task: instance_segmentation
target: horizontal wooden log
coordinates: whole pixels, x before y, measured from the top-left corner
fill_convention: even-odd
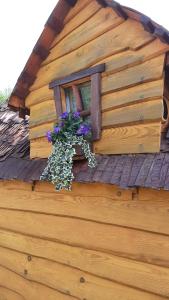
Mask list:
[[[108,111],[112,109],[113,108],[123,107],[133,103],[138,103],[141,101],[152,99],[157,99],[163,96],[163,84],[164,86],[163,79],[155,81],[146,83],[126,89],[122,91],[106,94],[102,96],[102,111]],[[30,108],[33,109],[33,108],[34,107]]]
[[[84,185],[79,185],[79,189],[85,186],[86,191],[86,195],[78,195],[71,192],[68,194],[58,194],[55,192],[47,192],[50,191],[46,186],[46,192],[31,192],[14,189],[0,189],[2,199],[0,203],[0,208],[33,212],[50,214],[55,215],[75,217],[107,224],[114,224],[122,226],[164,234],[169,234],[168,222],[169,214],[168,209],[169,201],[158,201],[157,198],[155,203],[149,196],[148,201],[138,201],[136,204],[132,199],[132,190],[122,190],[111,186],[112,196],[108,191],[106,196],[103,189],[102,193],[100,187],[100,197],[98,193],[92,197],[92,190],[88,184]],[[145,197],[142,191],[139,194],[139,199]],[[94,186],[97,188],[98,184]]]
[[[151,200],[155,201],[158,200],[162,200],[167,201],[169,196],[169,191],[165,190],[158,190],[147,188],[140,188],[139,191],[139,200]]]
[[[139,103],[125,107],[120,108],[109,111],[102,114],[102,124],[103,128],[108,127],[127,124],[134,122],[142,123],[147,121],[158,120],[162,121],[163,111],[163,103],[162,99],[151,101]]]
[[[5,300],[24,300],[24,297],[21,295],[11,290],[4,287],[0,286],[0,299]]]
[[[135,153],[145,153],[159,152],[160,146],[160,142],[161,122],[152,123],[136,125],[106,129],[102,131],[102,135],[101,140],[94,143],[94,152],[102,154],[112,154]],[[47,142],[46,138],[42,137],[43,138],[39,138],[31,140],[31,158],[39,157],[46,158],[50,155],[51,151],[51,144]],[[53,122],[48,124],[39,126],[41,131],[39,131],[42,136],[49,130],[53,129]],[[32,137],[37,135],[37,133],[32,131]],[[151,138],[151,143],[149,142]]]
[[[76,50],[70,53],[65,56],[58,59],[40,68],[37,78],[31,88],[32,91],[43,86],[56,78],[68,75],[73,72],[79,71],[96,63],[100,60],[110,55],[112,55],[128,48],[133,49],[137,49],[154,39],[148,32],[145,32],[140,24],[132,20],[128,20],[117,27],[117,28],[110,30],[99,37]],[[130,34],[126,35],[125,32],[130,32]],[[138,31],[138,35],[136,35],[137,29]],[[69,64],[66,62],[69,61]],[[121,37],[124,36],[124,38]]]
[[[112,299],[112,294],[115,299],[125,299],[142,299],[141,296],[145,299],[160,299],[163,297],[148,294],[143,291],[139,291],[132,288],[128,287],[100,278],[94,276],[81,270],[78,270],[49,260],[45,260],[41,258],[27,256],[27,255],[6,249],[0,247],[0,264],[6,268],[11,270],[21,275],[23,274],[23,270],[27,270],[26,279],[35,281],[37,280],[44,285],[68,294],[76,297],[79,299],[84,299],[84,297],[90,299],[98,299],[102,300],[104,296],[107,299]],[[143,282],[147,289],[147,287],[154,292],[165,297],[169,295],[169,289],[168,285],[169,275],[169,269],[157,267],[153,267],[144,264],[138,265],[138,263],[132,262],[130,267],[130,261],[119,259],[112,264],[118,275],[123,272],[121,271],[131,267],[130,277],[134,280],[132,282],[141,280],[140,286],[144,289]],[[139,275],[137,276],[137,269],[139,274],[145,274],[146,278]],[[127,277],[128,274],[124,274],[120,277]],[[132,275],[132,268],[136,268]],[[130,284],[132,281],[130,278]],[[159,280],[159,275],[161,275]],[[145,279],[147,278],[148,282]]]
[[[64,24],[66,24],[71,21],[74,17],[75,19],[78,14],[79,16],[79,13],[93,0],[84,0],[81,2],[82,1],[77,1],[76,5],[73,7],[74,8],[70,10],[67,15],[64,19]]]
[[[107,57],[105,59],[101,60],[102,63],[106,63],[106,71],[103,75],[103,76],[124,70],[125,69],[134,65],[136,65],[153,58],[169,50],[169,46],[160,42],[158,39],[157,39],[150,43],[146,46],[136,51],[133,51],[129,50],[113,56]],[[49,89],[47,85],[43,87],[32,92],[27,96],[26,101],[26,106],[29,107],[33,104],[52,99],[53,95],[52,91],[50,90]],[[72,72],[70,69],[70,73]]]
[[[116,75],[113,74],[107,77],[104,77],[102,81],[102,94],[112,91],[118,90],[122,89],[149,81],[156,80],[162,78],[163,70],[164,56],[163,54],[158,57],[143,63],[137,66],[132,67],[123,71],[116,73]]]
[[[55,290],[38,283],[29,281],[16,273],[2,266],[0,266],[0,279],[1,285],[8,289],[12,290],[20,295],[25,299],[30,300],[36,300],[40,297],[41,300],[45,300],[47,299],[54,300],[58,299],[65,300],[72,300],[76,299],[76,298],[60,293]],[[19,296],[17,299],[19,300]]]
[[[74,182],[73,183],[71,192],[71,196],[76,197],[80,196],[85,197],[86,197],[86,188],[87,186],[88,193],[90,196],[103,197],[107,197],[111,199],[118,200],[122,198],[122,199],[127,200],[131,200],[133,191],[135,192],[135,189],[131,189],[125,190],[120,188],[116,186],[112,186],[111,184],[99,183],[89,183],[85,184]],[[35,192],[54,193],[56,196],[56,191],[53,184],[52,184],[48,182],[36,181],[36,183],[34,187]],[[70,191],[63,190],[58,193],[61,195],[66,195],[70,196]]]
[[[67,76],[62,79],[57,79],[53,81],[49,84],[49,88],[53,88],[59,85],[63,85],[83,78],[92,76],[92,75],[97,73],[101,73],[105,71],[105,64],[99,64],[95,66],[94,67],[85,69],[81,71],[74,73],[71,74]]]
[[[80,9],[78,13],[78,18],[76,14],[72,19],[67,22],[64,27],[64,30],[61,31],[59,35],[57,35],[52,44],[51,47],[52,48],[61,40],[75,29],[77,28],[86,21],[94,15],[100,8],[100,6],[94,1],[89,0],[84,2],[86,2],[86,4],[83,4],[83,8],[82,6],[81,8],[82,4],[81,5],[79,1],[76,5],[76,9],[77,11],[77,6],[80,7]],[[74,9],[70,11],[72,12]]]
[[[56,121],[57,117],[56,113],[55,104],[54,100],[50,100],[43,102],[33,106],[31,107],[30,124],[29,122],[30,128],[38,125],[44,123],[54,121]]]
[[[77,246],[81,248],[100,251],[127,258],[131,258],[140,261],[167,266],[169,265],[169,239],[167,235],[162,235],[119,226],[102,224],[95,222],[87,221],[75,218],[54,216],[50,215],[33,213],[29,212],[13,211],[5,209],[0,209],[1,216],[0,221],[0,228],[24,234],[25,235],[30,235],[34,237],[56,241],[73,246]]]
[[[144,124],[108,129],[102,131],[102,136],[101,140],[94,143],[94,152],[104,154],[111,154],[134,153],[150,153],[159,152],[160,148],[160,135],[161,125],[160,121],[155,123]],[[151,139],[151,144],[150,142]],[[39,154],[40,156],[40,151]]]
[[[111,8],[105,8],[107,9],[102,9],[97,12],[91,18],[87,19],[87,21],[83,23],[74,30],[71,32],[54,47],[51,51],[51,53],[45,61],[44,64],[47,64],[56,59],[59,57],[63,56],[80,47],[83,45],[87,44],[89,41],[93,40],[107,31],[117,26],[123,22],[124,20],[117,15]],[[95,5],[99,8],[99,6],[95,1]],[[63,31],[64,33],[64,28]]]

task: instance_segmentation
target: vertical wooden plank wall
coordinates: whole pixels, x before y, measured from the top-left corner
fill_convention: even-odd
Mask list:
[[[165,52],[169,49],[169,46],[163,43],[144,30],[143,26],[139,23],[129,18],[125,20],[117,15],[111,8],[103,8],[94,0],[79,0],[75,6],[68,15],[65,21],[65,26],[62,32],[56,38],[52,45],[50,54],[43,63],[37,75],[37,78],[31,88],[31,92],[26,99],[26,104],[30,109],[31,113],[30,122],[31,157],[47,157],[50,151],[50,146],[44,138],[45,132],[53,128],[53,125],[56,119],[55,108],[53,98],[53,91],[48,89],[48,85],[53,79],[63,77],[79,70],[102,63],[106,63],[106,70],[102,75],[102,139],[94,144],[94,149],[96,153],[105,153],[109,154],[118,153],[123,153],[158,152],[160,147],[160,130],[163,106],[162,102],[163,90],[163,68]]]
[[[0,182],[0,191],[1,195],[0,210],[0,299],[13,300],[35,300],[39,299],[62,300],[84,299],[93,300],[156,300],[169,299],[169,216],[168,207],[169,203],[168,196],[169,192],[156,191],[145,189],[137,190],[121,190],[113,186],[104,184],[74,184],[72,192],[56,193],[51,185],[47,183],[36,183],[33,192],[31,184],[25,184],[21,182],[7,182]]]

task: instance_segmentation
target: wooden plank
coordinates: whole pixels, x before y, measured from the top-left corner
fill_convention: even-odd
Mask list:
[[[126,200],[132,200],[132,194],[135,189],[131,189],[125,190],[110,184],[100,183],[91,183],[85,184],[74,182],[73,183],[71,192],[71,196],[72,196],[77,198],[79,196],[86,197],[86,187],[90,196],[103,197],[107,197],[111,199],[117,200],[121,199]],[[56,196],[56,191],[53,185],[48,182],[37,181],[34,187],[35,191],[39,192],[50,193],[55,193]],[[66,195],[70,196],[70,191],[67,191],[63,190],[58,193],[61,195]]]
[[[117,128],[107,129],[102,131],[102,136],[101,140],[94,143],[94,153],[111,154],[134,153],[150,153],[159,152],[160,148],[160,135],[161,125],[159,121],[155,123],[143,124]],[[150,142],[151,139],[151,144]]]
[[[71,73],[71,75],[69,75],[63,78],[52,81],[49,85],[50,88],[53,88],[59,85],[63,85],[83,78],[91,76],[96,73],[100,73],[105,71],[105,64],[99,64],[91,68],[87,68],[87,69],[74,73]]]
[[[56,112],[54,100],[49,100],[38,104],[31,107],[30,122],[29,124],[30,128],[36,126],[40,124],[51,122],[51,120],[54,121],[56,121],[57,115],[56,117]]]
[[[167,201],[169,196],[169,191],[165,190],[157,190],[146,188],[140,188],[139,191],[139,196],[138,194],[139,200],[144,200],[148,201],[150,200],[155,202],[156,201],[160,200],[160,201],[162,200]]]
[[[168,294],[168,284],[167,284],[169,269],[139,262],[96,251],[78,248],[46,240],[47,241],[1,230],[0,231],[0,235],[2,238],[0,241],[0,245],[4,245],[8,248],[11,248],[20,252],[29,253],[29,257],[34,260],[33,256],[40,257],[74,267],[78,269],[95,275],[101,277],[134,287],[164,295]],[[9,260],[7,256],[8,250],[7,252],[0,247],[2,255],[0,259],[1,261],[4,256],[3,262],[9,265]],[[17,267],[18,268],[23,260],[22,264],[29,268],[29,264],[27,261],[27,255],[22,259],[23,254],[19,259],[19,263]],[[8,255],[10,257],[11,250]],[[16,260],[16,256],[14,260]]]
[[[95,1],[87,0],[87,1],[80,2],[82,1],[78,1],[75,7],[70,12],[65,19],[66,23],[63,30],[60,33],[55,39],[52,44],[50,48],[52,48],[61,40],[71,32],[82,24],[94,15],[100,8],[100,7]],[[67,22],[67,18],[71,12],[71,14],[76,9],[77,12],[77,8],[79,9],[78,14],[78,18],[76,14],[72,19]],[[82,6],[83,4],[83,8]],[[86,3],[83,3],[84,2]]]
[[[127,21],[118,26],[117,28],[110,30],[99,37],[76,50],[70,53],[65,56],[60,58],[45,66],[42,66],[37,74],[37,78],[32,86],[30,90],[35,90],[47,84],[55,78],[59,77],[63,77],[70,74],[81,70],[87,67],[89,67],[108,56],[115,54],[128,48],[133,49],[137,49],[146,44],[154,39],[149,33],[144,31],[141,25],[133,20],[127,20]],[[130,32],[130,34],[126,35],[126,32]]]
[[[0,299],[3,300],[24,300],[24,297],[21,295],[11,290],[4,287],[0,286]]]
[[[22,275],[22,270],[26,268],[27,272],[26,276],[28,280],[35,281],[37,280],[42,284],[58,290],[66,294],[68,290],[70,295],[82,299],[86,298],[91,299],[98,299],[102,300],[104,296],[108,299],[112,299],[112,294],[115,299],[123,298],[128,299],[142,299],[141,296],[145,299],[161,299],[162,297],[149,294],[143,291],[139,291],[127,286],[120,285],[117,283],[96,277],[83,271],[66,266],[49,260],[45,260],[41,258],[33,257],[27,262],[27,255],[6,249],[0,248],[0,262],[5,268],[10,269],[18,274]],[[151,268],[147,266],[146,270],[151,278],[151,282],[149,278],[148,278],[150,286],[157,294],[161,294],[165,296],[169,296],[169,289],[167,284],[169,276],[169,271],[164,268],[160,268],[158,267],[154,268],[154,274],[156,270],[157,272],[156,276],[151,276],[153,272],[150,273]],[[140,267],[135,263],[135,266],[139,271],[144,273],[145,270]],[[158,278],[156,283],[156,277],[159,273],[163,275],[160,279]],[[124,263],[120,259],[119,265]],[[142,278],[142,283],[146,280]],[[119,266],[118,272],[121,271]],[[155,278],[154,282],[151,277]],[[146,283],[146,287],[150,287]]]
[[[112,154],[135,153],[150,153],[159,152],[160,148],[160,142],[161,122],[156,122],[154,123],[144,124],[129,126],[106,129],[102,131],[102,136],[100,140],[94,143],[94,152],[102,154]],[[31,158],[39,157],[44,158],[48,157],[51,152],[51,144],[47,142],[46,138],[38,138],[31,141]],[[47,124],[39,126],[38,132],[32,128],[31,132],[30,139],[38,135],[44,136],[47,131],[53,129],[53,123]],[[151,138],[151,143],[149,142]]]
[[[107,76],[102,79],[102,94],[108,93],[108,92],[122,89],[149,81],[156,80],[162,78],[163,72],[164,55],[163,54],[158,57],[143,63],[137,66],[132,67],[123,71],[116,73],[116,75],[113,74],[107,77]]]
[[[50,214],[55,215],[75,217],[107,224],[114,224],[122,226],[164,234],[169,234],[168,222],[169,214],[168,210],[169,200],[162,201],[156,200],[155,204],[150,198],[151,192],[148,199],[143,192],[139,193],[139,200],[147,199],[147,201],[138,201],[136,204],[132,199],[132,191],[126,191],[115,189],[112,185],[112,195],[103,196],[103,190],[100,196],[98,192],[95,196],[92,196],[90,186],[90,185],[85,184],[86,194],[82,196],[77,194],[75,195],[71,192],[68,194],[62,194],[46,192],[30,192],[15,190],[0,190],[2,199],[0,203],[0,208],[4,208],[8,209]],[[82,183],[79,188],[83,187]],[[97,188],[98,184],[94,186]],[[168,196],[169,192],[166,192]]]
[[[67,15],[64,20],[64,24],[68,23],[69,21],[70,23],[70,20],[78,15],[80,11],[84,9],[92,0],[84,0],[82,1],[77,1],[76,5],[72,8],[74,9],[71,9]]]
[[[139,103],[112,110],[113,111],[104,112],[102,115],[102,124],[103,128],[108,127],[110,127],[120,125],[128,124],[134,122],[142,122],[156,120],[162,120],[163,112],[163,102],[161,98],[157,100]]]
[[[114,28],[120,24],[124,22],[124,20],[117,15],[112,9],[107,7],[107,8],[100,9],[100,10],[89,19],[85,22],[83,23],[74,30],[71,32],[54,47],[48,57],[43,64],[47,64],[56,59],[59,57],[63,56],[95,39],[96,38],[111,29]],[[98,9],[100,5],[95,4],[96,5]],[[64,33],[64,28],[63,31]]]
[[[10,181],[7,180],[3,181],[5,180],[0,180],[0,189],[16,190],[16,189],[28,191],[32,191],[32,184],[30,183],[25,182],[21,181],[13,180],[8,180]]]
[[[31,300],[36,300],[40,298],[42,300],[51,299],[49,300],[54,300],[58,299],[63,300],[72,300],[76,298],[66,295],[62,294],[53,289],[50,288],[38,283],[29,281],[10,270],[2,266],[0,266],[0,279],[1,285],[8,289],[10,289],[21,295],[24,299]]]
[[[47,158],[51,153],[52,147],[51,143],[47,143],[47,142],[46,138],[37,138],[39,139],[30,140],[30,158]],[[51,129],[53,128],[51,125]],[[49,128],[46,129],[49,130]],[[44,133],[43,134],[44,136]]]
[[[25,102],[26,107],[28,107],[28,108],[33,105],[36,104],[41,103],[41,102],[49,100],[54,99],[54,95],[53,90],[49,89],[48,85],[46,86],[45,86],[29,94],[26,99]]]
[[[32,139],[36,139],[40,137],[44,137],[46,135],[47,131],[53,130],[53,128],[55,123],[53,120],[53,122],[42,124],[35,127],[32,127],[29,132],[29,137],[30,141]],[[44,143],[46,140],[46,147],[48,143],[46,137],[45,138]]]
[[[169,50],[169,46],[166,44],[162,43],[157,39],[156,39],[151,43],[150,43],[144,47],[136,51],[132,51],[130,50],[108,57],[101,61],[102,63],[106,63],[106,70],[105,75],[114,73],[118,71],[123,70],[131,66],[136,65],[159,55]],[[26,106],[29,106],[28,107],[34,103],[38,103],[40,101],[44,101],[48,98],[50,100],[52,96],[50,93],[50,91],[47,86],[44,87],[39,89],[32,92],[27,96],[26,101]]]
[[[140,101],[159,98],[162,97],[163,93],[163,86],[164,84],[163,79],[155,81],[146,83],[136,86],[117,92],[106,94],[102,96],[102,112],[110,110],[114,108],[122,107],[130,104],[139,103]]]
[[[102,224],[85,220],[67,217],[54,216],[50,215],[27,212],[15,211],[4,209],[0,209],[1,216],[0,221],[0,228],[30,236],[56,241],[60,243],[87,249],[100,251],[127,258],[129,258],[145,262],[167,266],[169,265],[169,240],[168,236],[119,226],[107,224]]]

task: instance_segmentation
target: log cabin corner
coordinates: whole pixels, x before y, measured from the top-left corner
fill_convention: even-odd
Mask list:
[[[0,108],[0,299],[11,300],[74,300],[160,300],[169,299],[169,117],[168,112],[169,90],[169,32],[145,15],[111,0],[59,0],[48,20],[14,88],[7,107]],[[85,160],[76,160],[73,167],[74,179],[72,190],[56,192],[51,183],[39,181],[52,147],[46,140],[45,132],[52,129],[60,113],[66,110],[72,111],[77,108],[85,118],[90,118],[93,136],[92,146],[97,158],[97,166],[92,170],[88,168]]]

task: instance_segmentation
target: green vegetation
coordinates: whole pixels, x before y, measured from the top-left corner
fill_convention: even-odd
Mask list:
[[[2,91],[0,91],[0,105],[5,103],[8,99],[11,93],[11,88],[7,88]]]

